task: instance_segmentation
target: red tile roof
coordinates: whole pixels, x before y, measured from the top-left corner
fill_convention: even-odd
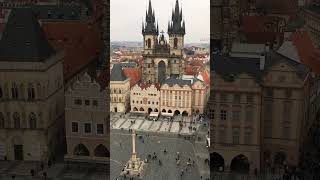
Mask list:
[[[152,84],[153,85],[158,89],[156,90],[160,90],[161,85],[159,84],[161,83],[140,83],[139,86],[142,90],[145,89],[149,88]]]
[[[296,48],[297,48],[301,63],[307,66],[308,67],[314,72],[320,75],[320,59],[319,61],[320,50],[315,48],[315,47],[308,33],[309,32],[303,31],[299,32],[296,32],[292,33],[291,38],[292,41]]]
[[[141,73],[140,68],[123,68],[123,71],[126,77],[130,78],[130,87],[132,87],[140,81],[141,77]]]
[[[191,65],[186,65],[185,70],[185,74],[188,75],[196,75],[197,72],[195,72],[193,66]]]
[[[241,29],[242,33],[246,36],[248,43],[261,43],[274,42],[279,35],[281,41],[283,38],[283,32],[277,32],[277,28],[271,29],[267,31],[266,30],[266,24],[275,22],[276,23],[280,20],[282,20],[277,17],[269,16],[243,16],[242,19],[242,25]]]
[[[103,43],[98,25],[90,25],[86,22],[74,21],[67,21],[63,22],[43,22],[43,28],[51,45],[56,49],[65,50],[64,67],[64,79],[68,80],[78,72],[84,68],[89,64],[96,58],[97,58],[103,47]]]
[[[201,75],[203,79],[206,84],[206,85],[210,85],[210,73],[208,71],[204,71],[199,74]]]
[[[257,0],[256,2],[256,6],[260,8],[266,8],[268,13],[279,14],[283,14],[287,15],[294,14],[298,12],[298,1],[296,0]]]
[[[108,69],[104,69],[106,70],[103,70],[97,78],[97,81],[100,85],[101,89],[105,89],[108,85],[109,86],[110,79],[110,75]]]

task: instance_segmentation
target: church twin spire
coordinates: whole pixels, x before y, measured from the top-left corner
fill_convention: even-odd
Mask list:
[[[172,14],[171,23],[169,20],[168,25],[168,33],[169,35],[174,34],[178,34],[185,35],[185,23],[183,19],[182,12],[182,8],[180,11],[179,4],[178,0],[176,0],[176,3],[175,8],[176,9],[172,10]]]
[[[178,34],[185,35],[185,23],[183,19],[182,13],[182,9],[179,8],[179,4],[178,0],[176,0],[175,8],[172,12],[172,14],[171,23],[169,20],[168,25],[168,33],[169,35],[174,34]],[[155,16],[154,11],[152,8],[151,0],[149,0],[149,6],[147,12],[146,10],[146,15],[145,22],[142,22],[142,33],[143,35],[150,34],[155,35],[159,35],[159,32],[158,21],[156,25],[155,20]]]
[[[158,24],[157,22],[157,26],[155,22],[155,16],[153,8],[152,10],[151,0],[149,0],[149,6],[147,12],[146,10],[146,15],[145,22],[142,22],[142,33],[143,35],[147,34],[158,35],[159,33]]]

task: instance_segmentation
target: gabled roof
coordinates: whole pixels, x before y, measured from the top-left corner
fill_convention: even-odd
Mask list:
[[[110,77],[110,71],[109,73],[108,69],[104,69],[106,70],[103,70],[97,78],[97,82],[100,84],[101,90],[105,89],[108,85],[109,87]]]
[[[127,78],[124,73],[121,65],[119,64],[114,64],[112,69],[111,72],[110,81],[125,81]]]
[[[165,84],[169,84],[167,85],[172,86],[176,84],[180,86],[182,86],[186,85],[191,86],[192,84],[191,80],[185,80],[177,78],[171,77],[167,79],[166,79],[164,83]]]
[[[126,77],[129,78],[130,78],[130,87],[132,87],[140,81],[141,77],[141,73],[139,68],[123,68],[123,71]]]
[[[48,42],[44,33],[38,21],[30,8],[18,8],[17,9],[13,9],[9,17],[8,22],[2,35],[0,42],[0,61],[7,61],[30,62],[39,62],[43,61],[55,53],[54,49],[51,46]]]
[[[64,21],[60,22],[43,22],[42,26],[51,45],[56,49],[61,49],[65,51],[64,64],[64,79],[67,80],[72,77],[93,61],[99,57],[99,53],[103,52],[103,41],[101,37],[99,26],[98,24],[89,25],[87,22],[79,21]]]
[[[293,14],[298,12],[298,1],[296,0],[257,0],[256,4],[257,8],[262,8],[266,10],[268,12],[266,13],[279,14]]]
[[[308,33],[309,32],[303,31],[301,32],[295,32],[291,34],[291,38],[292,42],[296,48],[298,52],[299,58],[302,64],[306,65],[308,67],[313,71],[318,74],[320,74],[320,60],[318,60],[319,58],[320,53],[319,49],[316,49]]]

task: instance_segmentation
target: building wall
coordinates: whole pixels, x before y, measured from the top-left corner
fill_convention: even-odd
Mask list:
[[[225,171],[229,171],[233,158],[241,154],[247,157],[250,164],[250,170],[259,169],[260,165],[260,120],[261,103],[260,98],[261,89],[257,83],[256,83],[254,78],[246,75],[241,75],[233,82],[227,82],[219,75],[214,74],[213,79],[215,83],[210,94],[211,98],[208,105],[209,111],[209,117],[211,121],[210,128],[212,147],[214,147],[211,151],[219,154],[225,159]]]
[[[101,90],[100,85],[95,82],[92,82],[90,76],[86,73],[81,79],[74,84],[72,88],[68,89],[66,93],[66,103],[65,110],[66,112],[65,117],[66,121],[65,121],[67,145],[67,154],[64,158],[69,159],[100,161],[105,161],[108,157],[110,151],[109,142],[109,120],[108,95],[106,90]],[[88,156],[76,154],[76,148],[81,144],[85,146],[89,152]],[[85,124],[90,124],[90,131],[85,131]],[[103,151],[97,152],[97,148],[101,147]],[[76,127],[77,125],[77,130],[73,129],[73,122]],[[99,128],[103,129],[102,131],[98,130],[98,125],[100,126]],[[79,103],[81,100],[81,104]]]
[[[148,113],[150,107],[152,110],[152,112],[160,112],[160,90],[159,90],[153,85],[147,88],[141,89],[141,87],[137,84],[131,89],[130,94],[130,100],[131,112]]]
[[[179,112],[179,114],[182,114],[185,110],[190,116],[192,112],[192,91],[191,87],[186,85],[182,87],[178,85],[170,86],[166,84],[165,84],[161,86],[161,105],[160,103],[161,108],[161,112],[171,113],[169,112],[170,110],[173,114],[177,109]]]
[[[306,122],[308,110],[308,92],[306,80],[298,77],[296,70],[288,64],[284,63],[278,63],[267,70],[259,84],[255,79],[250,76],[244,74],[236,76],[235,81],[230,82],[225,80],[218,74],[212,74],[214,85],[211,91],[208,106],[208,114],[211,122],[210,127],[211,139],[211,153],[215,152],[220,154],[225,159],[226,171],[230,167],[231,159],[238,154],[242,154],[246,156],[250,163],[250,169],[258,168],[268,162],[276,164],[280,154],[283,154],[286,163],[292,165],[297,165],[301,147],[303,134],[305,134]],[[233,136],[232,130],[240,130],[240,143],[232,143]],[[245,143],[246,133],[250,134],[247,129],[251,127],[251,143]],[[228,113],[224,121],[223,120],[222,114]],[[236,97],[240,95],[240,103],[234,103],[238,101]],[[240,113],[240,117],[238,118],[233,115]],[[232,121],[234,119],[239,119],[238,122]]]
[[[303,80],[298,78],[293,68],[283,63],[273,67],[265,77],[265,81],[263,91],[263,110],[262,114],[263,124],[262,122],[263,148],[264,160],[268,160],[275,163],[275,157],[277,153],[284,153],[286,156],[286,162],[293,165],[297,165],[299,160],[299,152],[302,141],[306,119],[306,115],[308,107],[304,106],[308,98],[305,94],[305,86]]]
[[[120,81],[110,81],[110,102],[111,100],[110,108],[110,112],[118,112],[125,113],[129,110],[130,106],[130,83],[129,79],[126,80],[122,82]]]
[[[303,11],[305,23],[306,28],[308,31],[310,35],[310,36],[314,43],[316,47],[320,48],[320,18],[319,14],[318,14],[307,9],[304,9]]]
[[[10,62],[1,62],[0,75],[0,86],[3,93],[2,99],[0,96],[0,113],[2,113],[5,126],[0,128],[0,138],[4,143],[0,147],[2,154],[0,157],[6,156],[8,160],[15,160],[14,149],[14,145],[23,145],[23,160],[46,160],[52,157],[60,145],[61,152],[61,140],[63,137],[63,117],[64,111],[63,109],[64,101],[63,72],[62,57],[58,55],[52,57],[44,63],[39,64],[30,62],[28,63],[20,63],[16,66]],[[18,98],[14,98],[12,94],[12,84],[16,84],[18,94]],[[14,118],[14,113],[19,114]],[[32,89],[33,86],[33,96],[31,95]],[[20,116],[20,128],[19,121]]]

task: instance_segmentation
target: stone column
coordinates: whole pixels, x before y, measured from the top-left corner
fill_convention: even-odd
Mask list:
[[[136,161],[136,157],[137,159],[136,154],[135,139],[136,133],[135,135],[135,130],[133,130],[132,135],[132,161]]]

